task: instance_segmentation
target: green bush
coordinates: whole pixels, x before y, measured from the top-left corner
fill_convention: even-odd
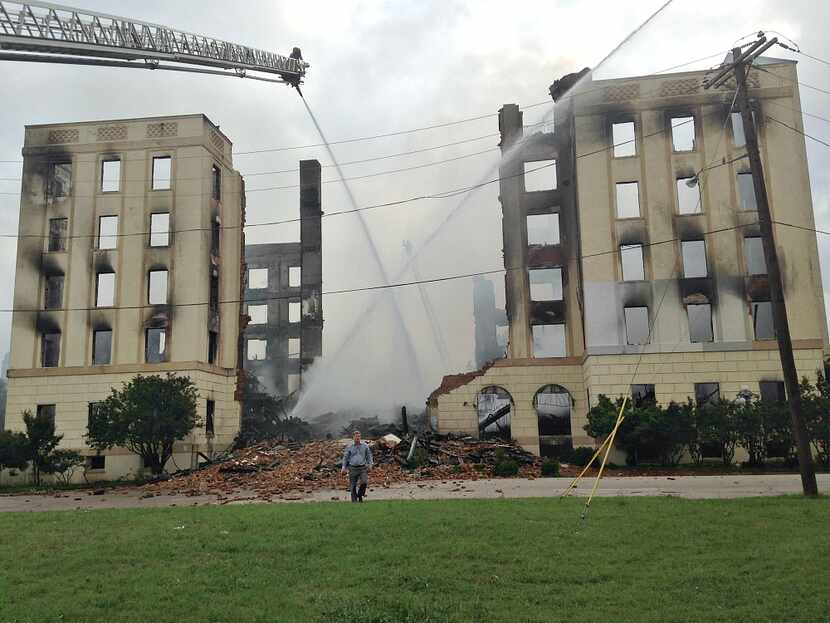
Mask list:
[[[594,448],[582,446],[573,449],[567,459],[567,462],[575,465],[583,467],[587,465],[596,452]],[[600,458],[594,463],[597,464]]]
[[[801,387],[802,400],[808,433],[816,449],[816,458],[817,462],[830,468],[830,382],[821,371],[818,371],[816,384],[812,386],[806,378],[802,380]]]
[[[494,471],[495,476],[504,477],[516,476],[519,471],[519,463],[512,459],[505,459],[495,464]]]
[[[541,468],[541,475],[547,477],[558,477],[560,473],[560,464],[558,460],[552,459],[548,459],[542,463]]]
[[[663,465],[676,465],[692,437],[693,427],[692,411],[689,406],[670,403],[666,409],[653,402],[647,402],[634,406],[627,400],[623,421],[618,429],[615,441],[616,445],[626,453],[626,462],[630,465],[638,465],[645,461],[657,461]],[[588,425],[584,428],[589,435],[598,439],[604,438],[612,432],[623,402],[622,396],[614,403],[604,395],[600,395],[598,403],[588,412]]]

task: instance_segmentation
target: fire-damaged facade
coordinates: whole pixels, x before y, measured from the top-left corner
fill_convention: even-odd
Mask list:
[[[300,161],[300,241],[289,243],[253,244],[245,246],[246,275],[245,298],[248,320],[244,333],[244,368],[249,380],[249,388],[277,396],[290,396],[301,388],[303,371],[322,353],[323,316],[322,312],[321,197],[321,169],[318,160]],[[252,376],[258,382],[254,386]]]
[[[557,103],[553,133],[524,134],[521,109],[507,104],[498,112],[503,160],[500,175],[507,311],[509,330],[508,354],[472,373],[446,377],[427,403],[439,430],[509,434],[531,451],[546,453],[558,444],[594,445],[584,430],[588,411],[600,395],[654,398],[664,405],[673,400],[731,398],[746,390],[762,394],[780,390],[782,375],[772,322],[770,299],[751,174],[739,115],[732,108],[735,80],[718,89],[703,90],[704,71],[594,81],[586,70],[554,83],[550,91]],[[795,62],[759,58],[749,75],[749,94],[753,104],[781,264],[798,374],[812,377],[822,366],[827,334],[805,145]]]
[[[199,427],[173,449],[177,466],[195,465],[198,456],[230,446],[239,428],[240,406],[236,399],[245,208],[243,179],[233,167],[231,141],[204,115],[181,116],[29,126],[25,130],[24,157],[7,406],[7,427],[21,430],[23,411],[50,413],[64,445],[87,456],[86,478],[116,478],[137,474],[143,467],[139,458],[118,447],[100,455],[85,445],[88,416],[95,404],[138,374],[173,374],[189,376],[197,386]]]

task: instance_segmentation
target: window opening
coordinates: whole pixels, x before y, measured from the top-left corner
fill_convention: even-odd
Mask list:
[[[623,281],[638,281],[645,280],[645,276],[643,252],[643,247],[640,243],[635,245],[620,245],[620,256]]]
[[[639,198],[639,186],[638,182],[625,182],[616,184],[616,202],[617,218],[621,219],[630,218],[635,218],[640,216]]]
[[[205,431],[206,435],[210,437],[214,436],[215,402],[214,400],[206,399],[206,410]]]
[[[694,383],[695,397],[695,401],[698,406],[716,405],[720,399],[720,394],[719,383],[715,382],[708,382],[704,383]]]
[[[172,169],[170,156],[160,156],[152,158],[152,190],[169,190],[171,187],[171,177]]]
[[[49,220],[49,232],[48,251],[51,252],[65,251],[66,247],[68,220],[67,218],[54,218]]]
[[[696,278],[707,277],[708,273],[706,259],[706,245],[704,240],[693,240],[691,241],[682,241],[681,245],[684,273],[684,278]]]
[[[159,363],[165,361],[166,347],[166,330],[162,328],[152,328],[146,330],[146,334],[145,339],[146,343],[145,348],[145,358],[147,363]]]
[[[247,342],[247,359],[251,361],[266,360],[267,342],[263,339],[249,339]]]
[[[557,189],[556,160],[542,160],[540,161],[524,162],[524,172],[525,192],[531,192],[553,190]]]
[[[289,302],[289,310],[288,308],[289,316],[289,323],[299,323],[301,319],[301,303],[292,301],[293,302]]]
[[[93,365],[107,365],[111,363],[112,330],[97,330],[93,332]]]
[[[99,217],[99,222],[98,249],[115,249],[117,246],[118,224],[118,216],[103,216]]]
[[[97,274],[96,289],[96,307],[110,307],[114,306],[115,287],[115,273],[109,272]]]
[[[248,289],[264,289],[268,287],[268,268],[253,268],[248,270]]]
[[[299,359],[301,354],[300,338],[289,338],[288,340],[287,347],[288,351],[287,355],[289,359]]]
[[[61,333],[42,333],[41,358],[41,363],[42,367],[57,367],[59,364]]]
[[[752,173],[738,173],[738,187],[739,193],[740,209],[746,211],[757,211],[757,204]]]
[[[101,192],[118,192],[120,188],[121,162],[119,159],[110,159],[108,160],[103,160],[101,164]]]
[[[678,214],[682,215],[702,213],[702,204],[700,192],[700,186],[696,177],[686,177],[676,179],[677,204]]]
[[[169,245],[169,231],[170,213],[151,213],[150,232],[150,247],[165,247]]]
[[[656,399],[655,384],[632,384],[631,387],[632,405],[636,408],[642,407],[651,404],[656,404]]]
[[[690,341],[695,343],[698,342],[713,342],[713,330],[710,304],[688,304],[687,311],[689,325]]]
[[[215,163],[212,167],[211,175],[212,179],[212,199],[219,201],[221,198],[221,183],[222,177],[220,169]]]
[[[560,245],[560,221],[558,212],[550,214],[536,214],[527,216],[527,225],[528,245]]]
[[[695,120],[693,116],[685,116],[683,117],[676,117],[671,119],[672,139],[674,152],[678,152],[695,151]]]
[[[289,266],[289,287],[301,287],[301,266]]]
[[[562,268],[548,268],[546,269],[532,269],[528,270],[531,300],[536,301],[558,301],[563,299]]]
[[[268,307],[266,303],[262,305],[248,305],[248,314],[250,318],[249,325],[262,325],[267,324],[268,318]]]
[[[767,270],[763,247],[763,240],[759,237],[746,237],[744,240],[744,248],[747,270],[748,275],[767,275]]]
[[[54,309],[60,309],[62,306],[62,299],[64,280],[64,276],[51,275],[46,277],[45,290],[45,309],[49,310]]]
[[[486,438],[491,437],[509,438],[511,421],[512,405],[512,399],[509,393],[500,387],[494,386],[482,388],[476,399],[476,408],[478,419],[478,429],[480,437]]]
[[[766,301],[751,302],[753,321],[755,340],[772,340],[776,338],[771,301]]]
[[[533,325],[532,330],[533,352],[534,357],[538,358],[551,357],[565,357],[567,353],[565,330],[565,324],[551,324],[549,325]]]
[[[69,196],[71,192],[72,170],[72,166],[70,162],[64,162],[62,163],[51,163],[49,170],[49,175],[47,189],[48,195],[52,197],[62,197]]]
[[[208,363],[213,364],[217,363],[218,345],[218,333],[214,331],[209,331],[208,340]]]
[[[153,270],[149,271],[148,297],[148,303],[152,305],[160,305],[167,304],[168,294],[168,270],[160,269],[162,270]]]
[[[612,128],[613,152],[615,158],[634,156],[636,155],[636,139],[635,126],[634,122],[624,122],[620,123],[613,123]]]
[[[648,309],[647,307],[626,307],[624,311],[626,330],[626,340],[628,345],[644,345],[648,343],[650,335]]]

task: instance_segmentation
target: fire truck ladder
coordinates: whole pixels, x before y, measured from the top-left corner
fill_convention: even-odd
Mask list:
[[[213,74],[283,83],[298,87],[302,82],[309,64],[302,60],[300,49],[295,47],[289,57],[202,35],[194,34],[155,24],[43,2],[27,2],[0,0],[0,60],[55,63],[168,70]]]

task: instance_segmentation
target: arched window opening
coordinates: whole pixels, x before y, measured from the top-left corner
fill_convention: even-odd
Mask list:
[[[551,384],[538,389],[533,401],[537,416],[540,445],[540,453],[544,456],[558,456],[561,450],[571,445],[571,415],[573,400],[567,389],[559,385]]]
[[[480,438],[500,438],[509,439],[511,435],[510,427],[513,401],[509,393],[501,387],[495,386],[484,387],[479,393],[476,402],[479,434]]]

